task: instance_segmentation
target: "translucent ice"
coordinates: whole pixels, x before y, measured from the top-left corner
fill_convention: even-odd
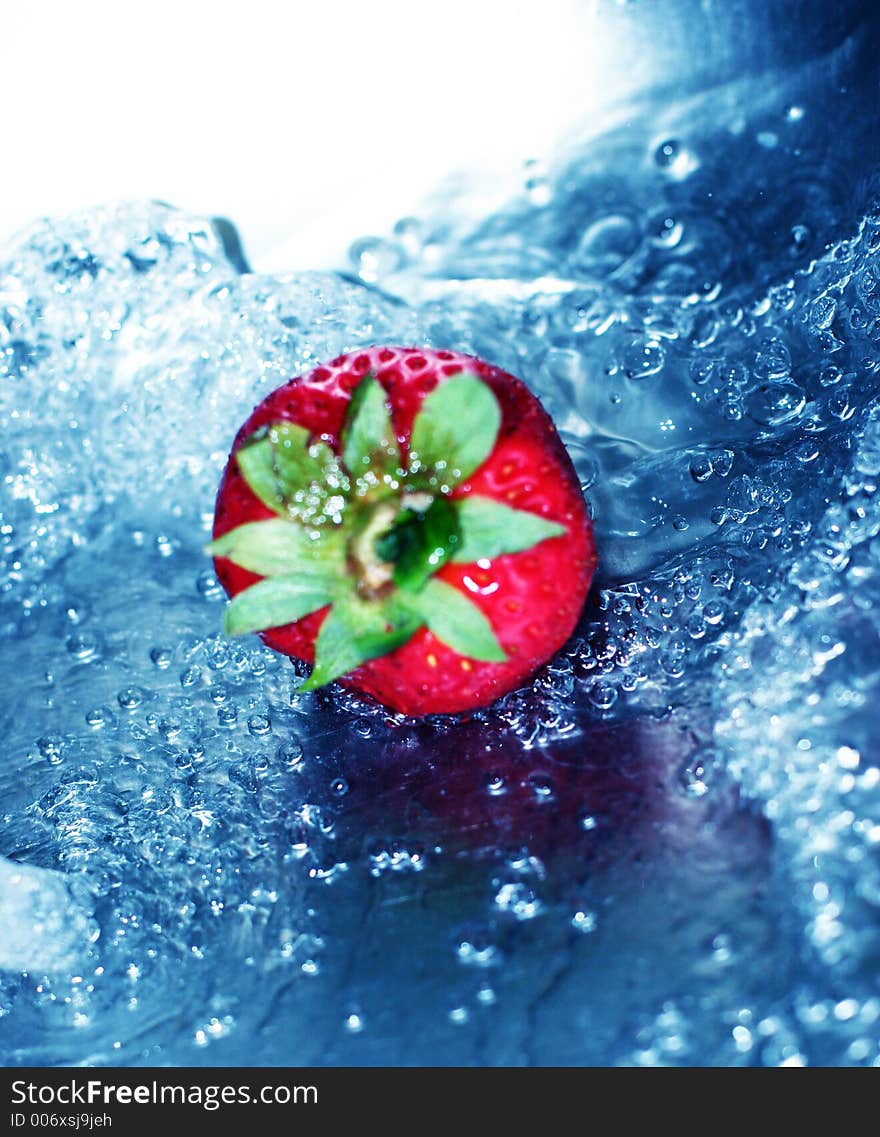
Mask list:
[[[71,972],[82,968],[88,961],[88,948],[95,931],[89,920],[89,907],[84,905],[84,897],[77,898],[71,894],[70,883],[64,874],[17,864],[0,858],[0,924],[4,930],[0,944],[0,968],[8,971]]]

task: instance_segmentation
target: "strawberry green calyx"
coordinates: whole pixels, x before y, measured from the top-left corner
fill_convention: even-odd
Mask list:
[[[501,409],[491,388],[476,375],[461,372],[444,379],[423,399],[408,438],[396,434],[384,388],[370,373],[354,389],[338,442],[339,453],[296,423],[281,420],[259,430],[234,452],[238,468],[250,491],[274,514],[271,518],[247,522],[217,538],[205,551],[225,559],[262,578],[236,594],[227,607],[224,627],[230,635],[265,631],[293,623],[327,607],[316,641],[313,672],[301,690],[318,688],[405,644],[423,628],[467,660],[501,662],[508,658],[486,616],[467,594],[436,575],[447,564],[468,564],[522,551],[567,532],[565,525],[466,491],[453,496],[494,452],[501,422]]]

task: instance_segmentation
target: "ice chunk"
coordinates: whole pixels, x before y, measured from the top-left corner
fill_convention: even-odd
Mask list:
[[[74,898],[69,879],[63,873],[16,863],[0,857],[0,970],[66,975],[86,964],[97,934],[96,926],[82,896]]]

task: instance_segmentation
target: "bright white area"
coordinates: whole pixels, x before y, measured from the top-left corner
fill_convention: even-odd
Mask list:
[[[238,226],[254,267],[272,271],[339,264],[352,238],[383,231],[461,171],[488,177],[545,154],[627,80],[609,65],[613,54],[598,0],[437,0],[431,4],[408,0],[326,0],[121,3],[117,0],[38,0],[5,6],[0,52],[0,104],[3,108],[0,238],[41,216],[128,198],[158,198],[199,213],[228,216]]]

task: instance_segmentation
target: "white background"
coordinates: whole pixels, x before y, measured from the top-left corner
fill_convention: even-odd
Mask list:
[[[227,216],[237,224],[254,267],[274,270],[338,263],[354,236],[387,231],[394,220],[417,209],[426,195],[459,171],[482,172],[512,168],[545,153],[609,91],[608,46],[596,35],[597,5],[586,0],[547,0],[521,3],[497,0],[377,0],[366,3],[326,0],[222,3],[39,0],[5,4],[0,39],[0,104],[3,108],[0,239],[38,217],[126,198],[157,198],[200,213]]]

